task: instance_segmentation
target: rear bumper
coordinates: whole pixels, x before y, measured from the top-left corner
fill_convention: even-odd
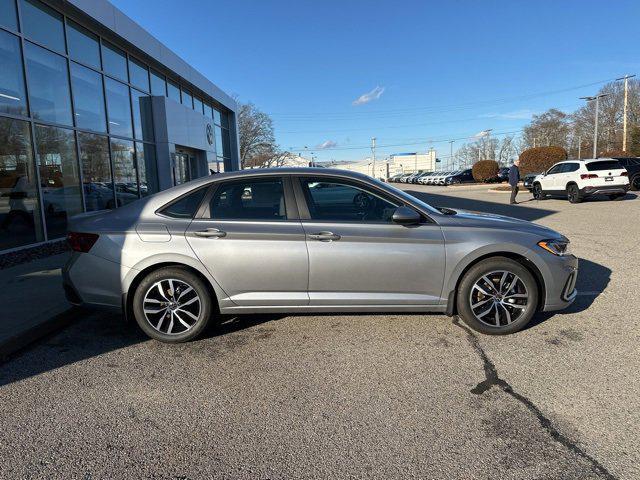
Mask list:
[[[607,185],[589,186],[585,187],[580,190],[582,196],[586,196],[600,194],[626,194],[630,187],[629,183],[625,185]]]

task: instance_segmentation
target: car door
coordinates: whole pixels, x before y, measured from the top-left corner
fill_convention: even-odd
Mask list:
[[[200,211],[187,230],[186,234],[189,243],[198,257],[233,302],[240,306],[251,306],[308,305],[308,257],[304,231],[298,217],[297,207],[293,198],[289,176],[260,176],[215,182]]]
[[[555,185],[555,190],[562,192],[566,192],[566,186],[571,180],[575,180],[575,173],[579,168],[579,164],[575,162],[569,162],[561,165],[560,171],[556,174]]]
[[[551,167],[542,178],[540,181],[542,188],[545,192],[557,193],[558,189],[558,177],[560,174],[563,164],[559,163]]]
[[[309,293],[310,305],[354,306],[359,305],[419,305],[434,304],[441,301],[445,257],[444,238],[439,226],[426,218],[420,225],[404,226],[392,222],[393,211],[404,202],[366,183],[340,177],[310,176],[294,179],[294,188],[306,237],[309,256]]]

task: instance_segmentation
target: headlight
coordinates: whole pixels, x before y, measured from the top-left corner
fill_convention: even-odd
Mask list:
[[[543,240],[538,242],[538,246],[557,256],[565,256],[571,254],[570,248],[570,244],[569,240]]]

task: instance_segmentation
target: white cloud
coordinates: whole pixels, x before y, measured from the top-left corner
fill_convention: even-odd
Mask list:
[[[321,150],[333,148],[337,146],[337,142],[336,142],[332,140],[326,140],[320,144],[315,147],[316,149]]]
[[[510,120],[514,119],[529,120],[536,112],[529,109],[522,109],[513,111],[500,113],[489,113],[480,115],[481,118],[510,119]]]
[[[489,130],[483,130],[474,135],[474,138],[481,138],[486,136],[489,134]]]
[[[383,87],[377,86],[369,92],[362,95],[352,102],[352,105],[357,106],[369,103],[370,102],[379,99],[386,89]]]

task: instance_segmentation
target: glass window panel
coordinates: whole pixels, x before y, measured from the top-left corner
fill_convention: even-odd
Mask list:
[[[40,209],[31,143],[30,127],[28,122],[0,117],[0,249],[6,249],[45,240],[41,228]]]
[[[222,147],[223,147],[222,151],[224,158],[230,158],[230,142],[229,131],[223,128],[222,133]]]
[[[15,31],[19,30],[18,29],[18,24],[16,7],[15,0],[0,0],[0,25]]]
[[[164,76],[158,73],[153,70],[150,71],[151,83],[151,91],[152,95],[159,96],[166,96],[167,94],[166,82],[165,81]]]
[[[84,129],[102,132],[106,132],[106,120],[102,79],[102,75],[90,69],[71,62],[71,76],[76,126]]]
[[[204,113],[208,118],[213,119],[213,110],[211,106],[207,104],[205,104],[204,107]]]
[[[283,220],[287,218],[286,213],[282,179],[259,180],[227,183],[222,185],[217,189],[210,202],[210,210],[211,218],[225,220]]]
[[[147,67],[143,64],[134,59],[130,58],[129,63],[130,83],[139,88],[147,92],[149,91],[149,75]]]
[[[203,104],[201,100],[195,97],[193,98],[194,110],[195,110],[199,113],[203,113]]]
[[[133,110],[134,128],[135,138],[148,141],[154,141],[152,114],[151,98],[148,94],[140,92],[134,89],[131,89],[131,93]]]
[[[128,137],[133,137],[133,130],[131,112],[131,106],[129,96],[129,87],[126,85],[109,78],[105,78],[109,132],[113,134]]]
[[[222,133],[222,128],[216,125],[214,126],[215,138],[215,147],[217,156],[223,156],[223,150]]]
[[[209,187],[203,187],[205,188],[200,188],[184,196],[163,209],[161,213],[167,216],[177,218],[193,218],[204,197]]]
[[[306,199],[310,215],[313,220],[347,221],[351,222],[376,223],[391,223],[393,214],[398,205],[392,203],[371,191],[351,184],[324,180],[320,178],[308,178],[301,181],[302,186]]]
[[[227,113],[225,112],[221,112],[221,123],[220,123],[223,128],[229,128],[229,117]]]
[[[193,99],[191,95],[188,91],[184,90],[182,90],[182,104],[190,108],[193,108]]]
[[[159,191],[158,185],[156,157],[155,150],[155,146],[146,143],[136,142],[136,157],[139,176],[140,188],[140,192],[143,197],[155,193]]]
[[[213,111],[214,124],[221,125],[221,115],[219,111],[218,110],[214,108]]]
[[[36,41],[50,48],[61,52],[65,52],[64,30],[62,18],[62,15],[38,0],[21,0],[22,30],[27,37]]]
[[[92,211],[106,209],[112,209],[115,205],[109,157],[108,137],[93,134],[78,132],[78,140],[83,180],[83,187],[85,198],[85,202],[87,211]]]
[[[177,84],[169,80],[167,80],[167,96],[172,99],[180,103],[181,99],[180,94],[180,90]]]
[[[20,42],[16,36],[0,30],[0,65],[3,65],[0,69],[0,112],[18,115],[28,115],[27,111],[26,96],[22,64]]]
[[[67,59],[35,45],[27,42],[25,48],[25,55],[27,70],[27,79],[30,95],[32,116],[37,119],[72,126],[71,103],[67,70]]]
[[[132,141],[123,140],[111,138],[111,152],[113,163],[113,168],[117,202],[117,206],[121,206],[138,199],[138,187],[137,178],[134,160],[134,147]]]
[[[104,42],[102,48],[103,68],[105,72],[126,81],[128,80],[127,71],[127,62],[125,53],[121,50],[107,42]]]
[[[79,25],[69,20],[67,26],[67,37],[69,53],[71,58],[96,68],[100,69],[101,65],[100,58],[100,50],[98,37]]]
[[[67,230],[67,217],[83,212],[77,157],[74,134],[73,130],[61,128],[36,125],[35,132],[37,159],[40,176],[41,190],[43,198],[45,222],[49,239],[63,237]]]

